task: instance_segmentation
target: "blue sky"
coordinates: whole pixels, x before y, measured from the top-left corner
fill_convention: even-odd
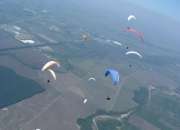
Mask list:
[[[173,17],[173,18],[179,20],[180,22],[180,0],[128,0],[131,2],[139,5],[144,7],[155,11],[159,13]]]

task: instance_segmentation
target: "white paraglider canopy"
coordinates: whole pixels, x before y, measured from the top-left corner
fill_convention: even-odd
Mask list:
[[[97,80],[93,77],[91,77],[87,80],[90,81],[95,81]]]
[[[136,16],[132,15],[129,15],[128,17],[128,21],[132,20],[132,19],[136,20]]]
[[[125,53],[127,54],[125,55],[136,55],[140,58],[144,58],[143,57],[139,52],[135,51],[129,51]]]
[[[48,69],[53,67],[55,65],[58,67],[60,67],[60,63],[56,61],[49,61],[42,67],[41,71],[44,71]]]
[[[87,103],[87,99],[86,97],[83,101],[84,105],[85,104]]]
[[[55,72],[51,69],[46,70],[49,72],[50,72],[50,73],[53,77],[55,81],[57,79],[56,76]]]

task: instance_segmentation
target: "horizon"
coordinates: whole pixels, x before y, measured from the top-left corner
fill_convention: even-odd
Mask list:
[[[176,20],[180,21],[180,1],[174,0],[157,0],[159,1],[155,0],[148,1],[146,0],[147,1],[141,0],[127,0],[130,2],[139,6],[143,7],[147,9],[149,9],[158,13],[171,17]]]

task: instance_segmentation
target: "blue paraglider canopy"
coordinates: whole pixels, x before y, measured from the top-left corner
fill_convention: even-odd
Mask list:
[[[117,85],[119,81],[119,76],[120,78],[119,73],[117,70],[111,69],[107,69],[105,72],[105,77],[109,76],[109,74],[112,80],[113,84],[113,85]]]

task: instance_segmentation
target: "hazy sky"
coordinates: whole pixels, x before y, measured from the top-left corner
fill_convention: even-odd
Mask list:
[[[133,3],[137,4],[144,7],[158,12],[172,17],[180,21],[180,0],[128,0],[131,1]]]

